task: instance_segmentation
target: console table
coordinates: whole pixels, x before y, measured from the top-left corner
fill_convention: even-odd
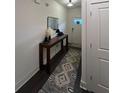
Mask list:
[[[64,46],[63,45],[63,40],[66,39],[66,47],[65,45],[67,51],[68,49],[68,35],[67,34],[63,34],[65,35],[55,37],[51,39],[48,43],[40,43],[39,46],[39,61],[40,71],[43,65],[43,48],[46,48],[47,52],[47,57],[46,55],[47,59],[47,65],[46,63],[47,71],[49,74],[50,72],[50,60],[51,62],[50,55],[50,48],[57,44],[57,43],[61,42],[61,49],[62,51]]]

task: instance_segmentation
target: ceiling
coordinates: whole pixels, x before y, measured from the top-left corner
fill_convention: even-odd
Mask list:
[[[72,0],[72,3],[75,5],[71,7],[74,7],[72,8],[76,7],[81,6],[81,0]],[[67,7],[67,5],[69,2],[69,0],[54,0],[56,1],[62,5]]]

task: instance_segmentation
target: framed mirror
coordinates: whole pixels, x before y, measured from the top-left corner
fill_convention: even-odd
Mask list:
[[[57,30],[58,28],[58,18],[52,17],[47,17],[47,28],[51,27],[53,30]]]

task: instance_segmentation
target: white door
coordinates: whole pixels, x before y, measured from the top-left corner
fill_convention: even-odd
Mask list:
[[[76,17],[74,17],[74,19],[73,17],[71,21],[72,21],[71,29],[72,27],[71,32],[72,30],[72,42],[73,46],[81,47],[81,24],[74,24],[73,21]]]
[[[107,0],[106,2],[90,3],[89,2],[88,7],[87,26],[87,86],[90,91],[94,91],[96,93],[109,93],[109,4]]]
[[[81,25],[77,25],[74,23],[74,19],[82,18],[81,17],[81,7],[74,7],[76,8],[71,8],[67,9],[68,13],[67,11],[67,32],[69,36],[69,42],[71,46],[77,47],[81,47]]]

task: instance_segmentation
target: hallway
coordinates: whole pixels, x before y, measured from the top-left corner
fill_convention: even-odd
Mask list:
[[[96,93],[109,93],[109,1],[107,0],[32,0],[34,1],[28,0],[16,0],[16,16],[15,39],[16,37],[15,44],[15,55],[16,53],[15,62],[15,91],[18,93],[70,93],[74,92],[77,93],[81,93],[82,91],[81,89],[87,90]],[[66,51],[63,49],[66,48]],[[69,47],[69,52],[68,50]]]
[[[124,11],[120,11],[124,9],[124,0],[65,0],[1,0],[0,6],[1,12],[1,28],[0,26],[1,31],[0,38],[1,42],[0,53],[0,75],[0,93],[123,93],[124,71],[124,21],[123,23],[124,15]]]
[[[87,93],[87,92],[81,89],[80,86],[81,71],[81,67],[80,63],[81,59],[80,60],[81,56],[81,50],[78,48],[69,48],[68,52],[61,53],[61,52],[52,60],[54,61],[51,65],[51,71],[52,73],[50,75],[46,73],[46,71],[45,70],[41,71],[40,71],[31,78],[23,87],[16,92],[17,93]],[[61,81],[62,85],[63,86],[59,85],[56,85],[55,77],[58,76],[59,76],[59,81]],[[65,65],[66,70],[65,68],[66,71],[64,71],[62,65],[63,67],[65,63],[66,67]],[[63,79],[62,72],[64,76],[65,74],[65,79],[64,77]],[[62,56],[59,56],[60,54]],[[63,81],[66,80],[65,82]],[[58,58],[59,57],[59,60]],[[60,86],[62,87],[59,87]]]
[[[74,92],[75,87],[74,89],[74,87],[77,76],[77,72],[80,62],[81,54],[81,50],[70,48],[66,55],[64,57],[61,61],[59,65],[58,65],[54,71],[50,76],[48,80],[46,82],[42,88],[38,93],[67,93],[71,92],[70,93]]]

